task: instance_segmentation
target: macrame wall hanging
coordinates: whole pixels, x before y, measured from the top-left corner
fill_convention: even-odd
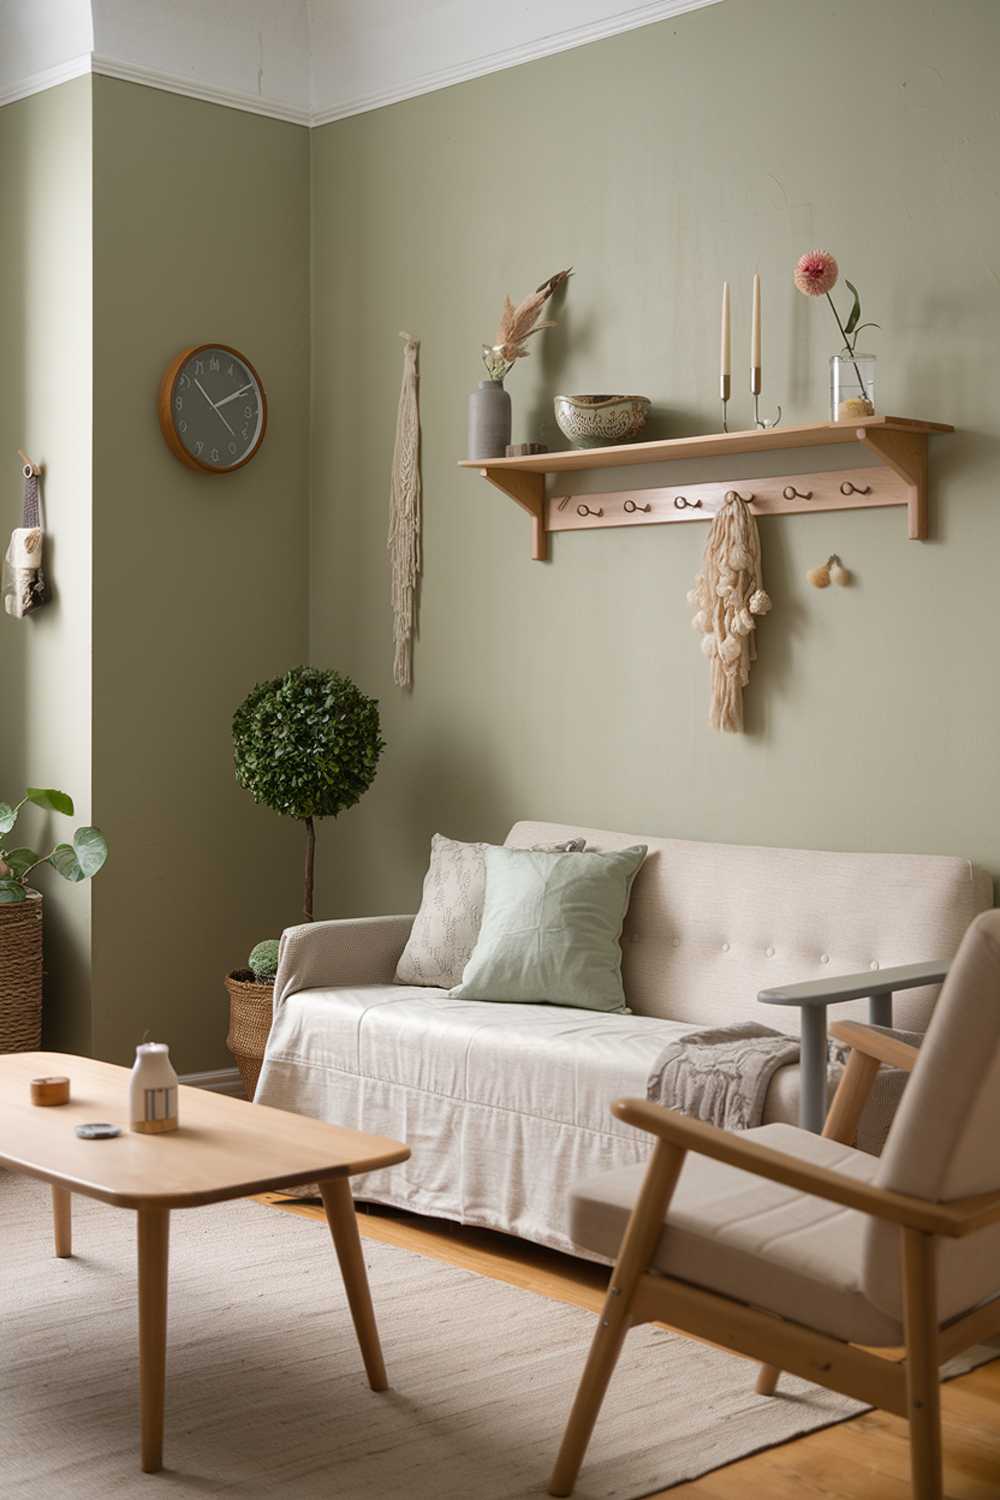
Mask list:
[[[390,490],[390,516],[387,546],[391,564],[391,594],[394,623],[394,682],[401,687],[410,688],[412,684],[412,650],[415,631],[418,582],[421,568],[421,521],[420,438],[418,392],[418,366],[419,340],[404,332],[400,334],[404,344],[402,382],[400,391]]]
[[[43,570],[43,552],[44,530],[42,522],[38,466],[19,450],[18,455],[22,462],[23,492],[22,525],[12,531],[3,566],[2,591],[5,612],[16,618],[23,618],[46,601],[46,588]]]
[[[763,588],[759,531],[749,503],[735,491],[729,491],[710,528],[702,569],[686,599],[697,609],[691,624],[702,636],[702,650],[711,662],[711,727],[728,732],[743,732],[743,691],[749,681],[751,664],[756,658],[756,622],[771,609],[771,600]]]

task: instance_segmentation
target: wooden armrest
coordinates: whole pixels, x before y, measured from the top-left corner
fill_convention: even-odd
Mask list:
[[[729,1132],[680,1114],[648,1100],[624,1099],[612,1104],[614,1116],[685,1151],[692,1151],[800,1191],[923,1233],[958,1238],[1000,1220],[1000,1193],[944,1205],[889,1191],[751,1141],[743,1134]]]
[[[919,1049],[877,1028],[859,1022],[837,1022],[830,1027],[831,1035],[852,1048],[881,1063],[908,1071],[912,1070],[919,1056]]]
[[[892,994],[897,991],[939,983],[948,975],[949,962],[943,960],[906,965],[885,969],[770,988],[760,991],[756,999],[762,1003],[811,1007],[824,1006],[860,999]]]

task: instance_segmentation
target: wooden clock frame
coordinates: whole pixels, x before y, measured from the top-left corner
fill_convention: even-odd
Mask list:
[[[168,447],[177,459],[195,472],[220,476],[233,473],[251,461],[258,451],[266,433],[268,420],[268,402],[264,386],[256,367],[241,351],[230,345],[211,341],[184,348],[170,363],[161,380],[158,401],[158,412],[161,431]],[[209,350],[218,350],[235,356],[246,368],[256,383],[260,396],[261,414],[260,429],[253,447],[239,462],[225,467],[203,462],[187,450],[174,426],[173,409],[174,386],[183,367],[194,355]]]

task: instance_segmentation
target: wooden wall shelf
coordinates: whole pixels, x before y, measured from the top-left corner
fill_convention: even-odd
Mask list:
[[[533,558],[546,561],[550,531],[710,520],[730,489],[752,498],[752,509],[759,515],[906,505],[909,538],[923,541],[927,534],[927,452],[929,435],[954,431],[950,425],[886,416],[844,424],[827,422],[795,427],[716,434],[593,449],[579,449],[519,457],[463,461],[461,467],[475,469],[529,512],[533,525]],[[766,478],[563,496],[547,496],[545,474],[554,474],[849,443],[859,443],[880,461],[878,468],[836,470]]]

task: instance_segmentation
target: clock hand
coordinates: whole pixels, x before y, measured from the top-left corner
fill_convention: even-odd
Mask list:
[[[208,403],[217,414],[231,435],[235,437],[234,431],[222,413],[218,409],[215,403],[213,403],[199,380],[194,376],[194,383],[198,388]]]
[[[243,387],[223,399],[215,405],[216,410],[234,400],[253,388],[253,382],[251,381]]]

